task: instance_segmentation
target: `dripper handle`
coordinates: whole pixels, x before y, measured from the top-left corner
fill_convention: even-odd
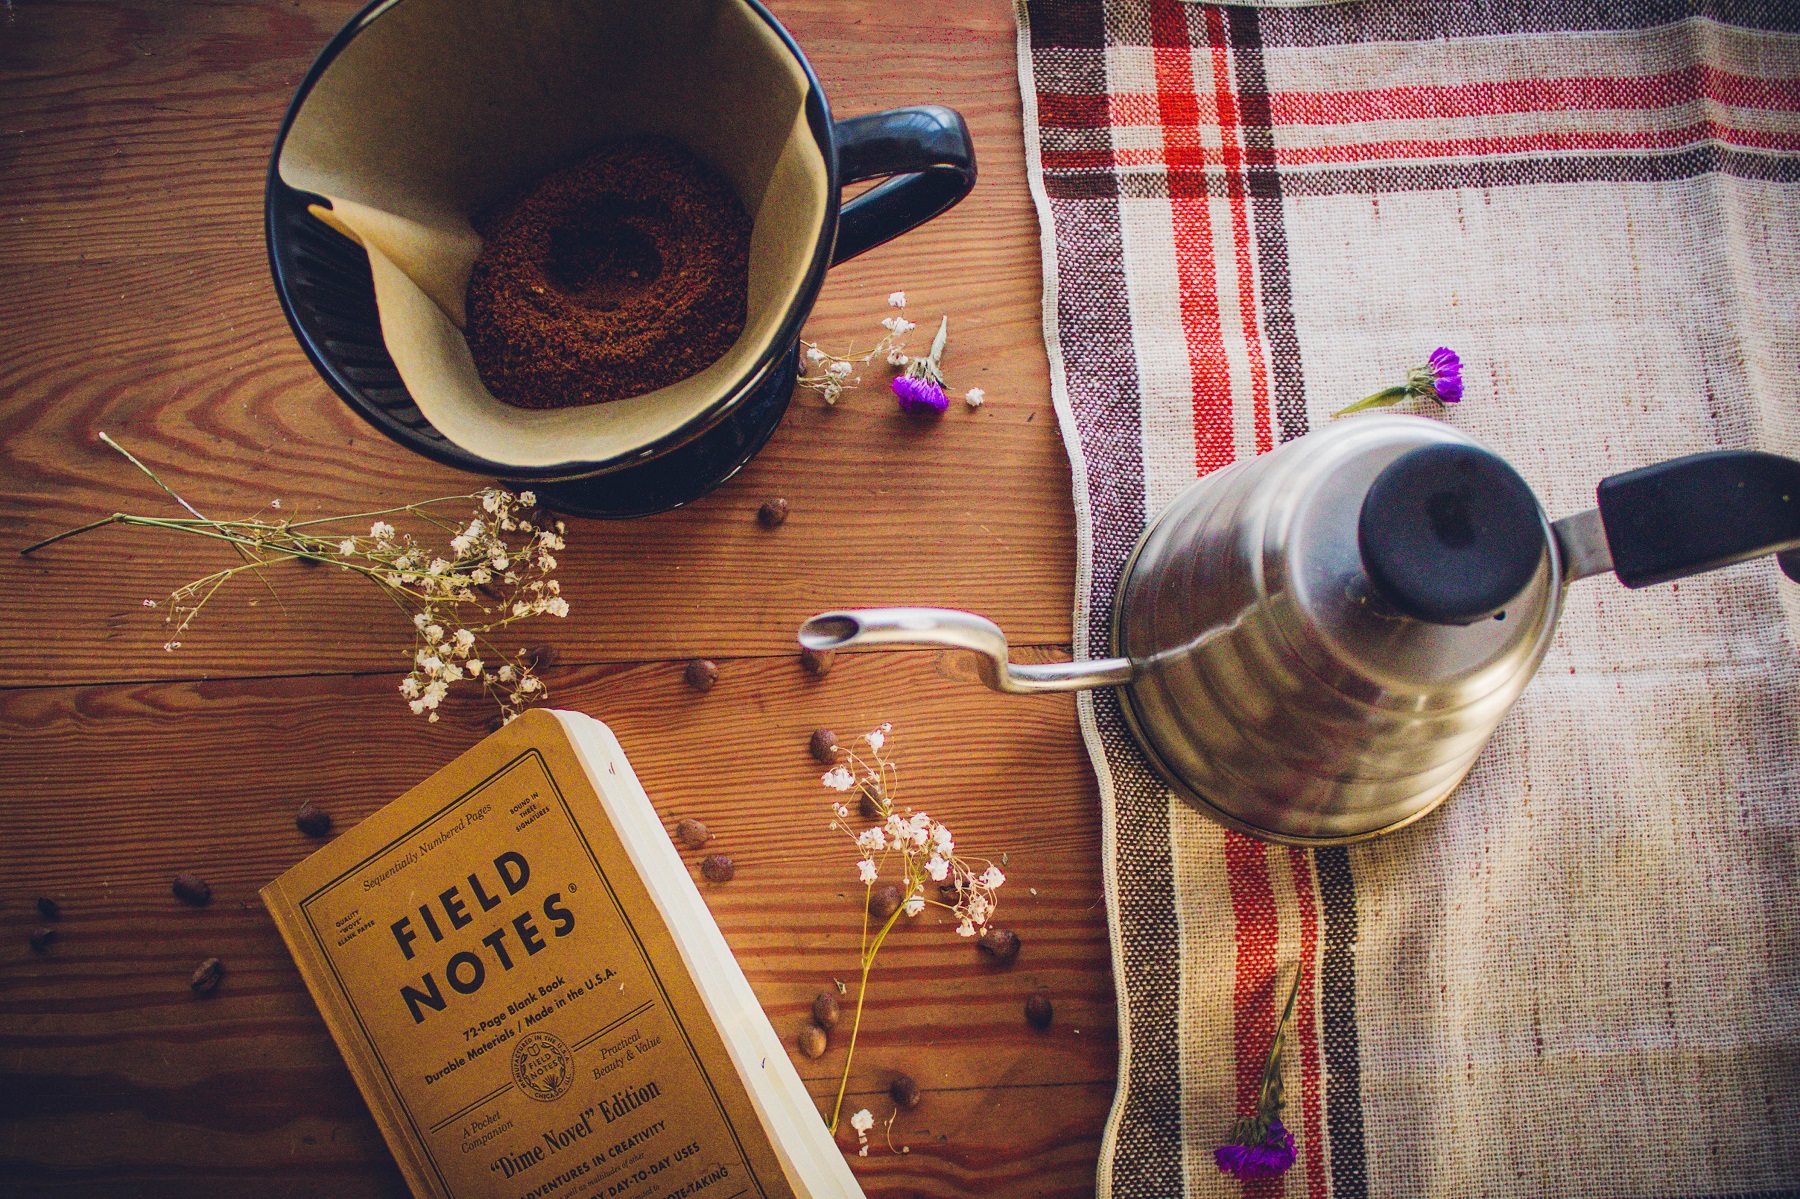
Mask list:
[[[1800,582],[1800,462],[1773,454],[1750,451],[1717,451],[1686,456],[1607,478],[1597,486],[1598,510],[1614,570],[1625,587],[1639,588],[1708,571],[1774,552],[1785,575]]]
[[[991,621],[969,612],[932,608],[884,608],[827,612],[810,618],[799,630],[798,639],[803,648],[824,651],[860,646],[893,645],[934,645],[974,651],[983,681],[992,689],[1013,694],[1080,690],[1129,682],[1134,672],[1131,660],[1121,658],[1045,664],[1014,664],[1009,661],[1009,649],[1004,632]]]

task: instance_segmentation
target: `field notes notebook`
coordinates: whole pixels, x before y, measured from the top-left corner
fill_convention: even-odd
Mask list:
[[[611,731],[577,713],[534,711],[515,721],[267,886],[262,894],[362,1092],[416,1195],[462,1199],[715,1199],[862,1196],[859,1189]]]

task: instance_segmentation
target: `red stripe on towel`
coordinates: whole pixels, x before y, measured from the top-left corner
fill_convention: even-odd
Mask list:
[[[1288,852],[1299,915],[1299,967],[1302,977],[1291,1025],[1291,1044],[1297,1048],[1301,1083],[1299,1104],[1302,1160],[1306,1174],[1308,1199],[1327,1199],[1328,1181],[1325,1169],[1322,1123],[1322,1079],[1315,993],[1319,946],[1319,914],[1312,853],[1297,847],[1289,847]]]
[[[1225,833],[1225,853],[1235,932],[1236,956],[1234,987],[1234,1044],[1236,1067],[1236,1107],[1240,1117],[1255,1116],[1259,1102],[1261,1076],[1273,1036],[1276,998],[1274,973],[1278,924],[1265,843],[1234,831]],[[1248,1199],[1270,1199],[1283,1193],[1280,1178],[1246,1181],[1243,1193]]]
[[[1210,204],[1204,179],[1206,152],[1200,140],[1199,103],[1194,84],[1195,60],[1188,23],[1193,7],[1179,0],[1153,0],[1151,7],[1152,42],[1164,157],[1169,169],[1169,199],[1183,334],[1190,367],[1197,474],[1205,474],[1235,461],[1229,370],[1220,323]]]

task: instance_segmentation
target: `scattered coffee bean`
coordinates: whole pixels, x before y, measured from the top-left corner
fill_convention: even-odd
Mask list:
[[[807,1058],[816,1060],[824,1054],[828,1046],[828,1037],[824,1030],[815,1025],[809,1025],[798,1034],[796,1041],[797,1047]]]
[[[485,724],[486,731],[491,734],[499,732],[505,726],[507,722],[504,714],[497,714],[488,720]]]
[[[693,818],[686,818],[679,822],[676,829],[676,837],[686,848],[695,849],[703,847],[711,837],[710,831],[705,823]]]
[[[307,801],[300,808],[296,814],[295,821],[297,828],[306,836],[320,838],[327,836],[332,828],[332,819],[329,813]]]
[[[897,884],[887,883],[876,886],[870,891],[868,901],[870,915],[873,920],[885,922],[900,907],[901,893]]]
[[[815,997],[812,1007],[813,1020],[818,1027],[826,1031],[834,1030],[840,1020],[841,1010],[836,995],[829,992],[822,992]]]
[[[1047,996],[1040,993],[1029,996],[1024,1004],[1024,1012],[1027,1022],[1033,1027],[1040,1030],[1047,1029],[1052,1022],[1053,1014],[1053,1007]]]
[[[823,677],[829,673],[834,663],[835,651],[828,650],[822,651],[805,648],[800,655],[801,664],[806,673],[815,677]]]
[[[860,789],[859,812],[865,820],[877,821],[885,819],[879,785],[865,782]]]
[[[903,1110],[913,1110],[920,1102],[920,1091],[916,1082],[907,1075],[901,1074],[892,1081],[889,1088],[889,1094],[895,1104]]]
[[[834,732],[828,729],[818,729],[813,732],[809,741],[809,751],[816,760],[823,764],[830,764],[836,762],[838,742]]]
[[[684,672],[684,677],[688,686],[700,692],[710,691],[717,682],[719,672],[715,662],[703,659],[695,659],[688,663]]]
[[[772,529],[784,523],[789,514],[789,502],[783,498],[774,498],[763,503],[758,510],[757,519],[763,527]]]
[[[985,953],[997,964],[1009,964],[1018,957],[1021,943],[1019,937],[1010,930],[989,927],[983,930],[977,940],[977,947]]]
[[[560,660],[560,653],[552,646],[538,646],[527,654],[526,661],[532,670],[541,670],[551,668],[558,664]]]
[[[701,862],[701,874],[709,881],[716,883],[725,883],[735,877],[735,864],[729,856],[721,854],[713,854]]]
[[[60,906],[52,899],[45,897],[38,897],[35,902],[38,912],[44,919],[53,921],[60,919]]]
[[[48,926],[35,929],[30,935],[30,945],[33,950],[41,953],[47,951],[48,947],[58,936],[57,930]]]
[[[196,995],[208,995],[218,987],[223,975],[223,967],[220,959],[213,957],[201,962],[192,975],[190,982],[190,987]]]
[[[183,873],[173,880],[172,890],[175,896],[184,902],[198,906],[207,904],[211,897],[211,887],[206,881],[191,873]]]

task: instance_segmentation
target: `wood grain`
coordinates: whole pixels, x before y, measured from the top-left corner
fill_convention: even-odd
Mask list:
[[[278,498],[286,511],[318,516],[465,492],[482,482],[428,463],[367,428],[314,374],[286,326],[270,286],[259,225],[265,159],[290,88],[350,6],[265,3],[178,6],[108,3],[20,6],[4,41],[0,177],[0,514],[1,551],[117,510],[171,513],[169,500],[95,438],[102,429],[121,439],[205,513],[245,515]],[[976,192],[949,214],[832,272],[807,334],[832,346],[873,342],[888,291],[906,289],[920,325],[948,312],[954,332],[945,364],[955,387],[983,386],[988,405],[923,426],[903,416],[878,384],[831,408],[803,393],[768,447],[738,477],[688,509],[629,523],[576,521],[562,573],[574,613],[553,635],[571,662],[791,651],[793,629],[811,612],[855,602],[931,603],[985,610],[1023,644],[1068,641],[1073,544],[1068,472],[1050,407],[1041,332],[1038,236],[1024,180],[1011,14],[1001,0],[923,10],[815,0],[779,5],[842,115],[925,101],[951,103],[969,118],[982,170]],[[0,584],[14,606],[0,633],[4,677],[59,682],[386,669],[397,633],[385,601],[336,579],[277,575],[278,602],[255,584],[223,594],[176,657],[162,652],[167,630],[142,604],[219,565],[218,552],[147,531],[109,530],[24,559],[0,552]],[[753,524],[755,507],[774,494],[793,504],[790,524],[772,535]]]
[[[293,810],[308,798],[346,825],[379,807],[478,738],[488,714],[471,704],[454,707],[437,726],[422,725],[399,704],[393,675],[19,689],[0,693],[0,778],[12,780],[0,827],[8,852],[0,1042],[9,1077],[0,1080],[0,1176],[56,1184],[153,1184],[191,1164],[203,1192],[296,1152],[342,1173],[344,1186],[389,1186],[393,1172],[256,890],[317,846],[293,828]],[[702,889],[777,1030],[787,1039],[804,1027],[813,995],[853,975],[861,917],[851,847],[828,828],[827,796],[805,747],[812,728],[861,729],[891,719],[906,801],[951,823],[963,848],[1008,859],[1001,918],[1025,943],[1015,964],[999,969],[930,914],[896,932],[878,963],[851,1080],[851,1092],[886,1118],[880,1097],[896,1072],[911,1074],[928,1100],[896,1126],[915,1143],[905,1161],[856,1159],[874,1194],[1078,1193],[1091,1184],[1093,1142],[1117,1055],[1091,778],[1073,736],[1070,697],[1003,697],[969,685],[933,653],[855,655],[813,681],[788,659],[727,659],[712,693],[693,693],[673,664],[555,668],[548,675],[554,701],[610,722],[668,824],[694,815],[716,834],[706,851],[731,854],[737,878]],[[63,905],[57,942],[41,956],[24,945],[40,893]],[[822,1104],[834,1090],[843,1059],[842,1037],[821,1061],[795,1060]],[[185,983],[196,962],[215,954],[226,962],[227,982],[212,999],[194,1000]],[[175,901],[169,880],[191,870],[212,883],[213,902],[198,910]],[[1024,998],[1041,990],[1057,1005],[1053,1027],[1040,1034],[1023,1022]]]
[[[150,599],[223,563],[206,545],[115,529],[23,559],[17,546],[114,510],[167,511],[166,497],[95,440],[101,429],[123,440],[205,512],[246,515],[271,500],[308,517],[464,492],[483,482],[431,465],[372,432],[325,388],[294,344],[272,295],[261,240],[261,195],[269,143],[295,82],[356,3],[278,0],[168,5],[149,0],[18,2],[0,36],[0,584],[11,603],[0,641],[0,1193],[10,1195],[401,1196],[405,1188],[255,891],[316,846],[293,827],[293,810],[311,798],[347,827],[447,762],[484,734],[490,712],[454,701],[435,726],[408,715],[393,690],[409,635],[380,596],[339,575],[292,567],[222,595],[173,655]],[[792,1040],[816,992],[851,974],[859,925],[849,847],[833,842],[806,736],[823,725],[848,735],[891,719],[910,801],[951,822],[962,845],[1008,855],[1002,919],[1025,940],[1019,962],[998,970],[929,916],[895,934],[878,967],[849,1092],[885,1120],[885,1086],[903,1070],[926,1092],[914,1113],[851,1165],[875,1197],[1089,1194],[1117,1059],[1094,781],[1081,749],[1070,697],[1000,697],[973,686],[966,663],[932,653],[844,655],[823,681],[800,672],[791,635],[802,618],[825,607],[922,602],[980,609],[1003,623],[1028,658],[1066,656],[1074,566],[1068,471],[1050,407],[1042,341],[1037,228],[1025,186],[1011,14],[1005,1],[794,0],[773,6],[811,56],[838,116],[932,101],[962,110],[977,140],[982,182],[954,212],[831,273],[807,335],[832,345],[870,341],[890,290],[906,289],[915,319],[951,314],[950,381],[987,390],[988,406],[918,426],[872,388],[833,408],[802,394],[764,453],[718,492],[684,510],[633,523],[573,522],[560,572],[574,612],[520,637],[558,649],[551,701],[609,721],[667,820],[703,818],[739,874],[704,893],[779,1033]],[[38,894],[63,904],[58,940],[42,955],[27,948]],[[191,869],[215,886],[208,908],[185,908],[169,894],[171,876]],[[221,992],[198,1001],[185,984],[196,962],[214,954],[227,962]],[[842,1043],[801,1071],[823,1106],[842,1068]],[[702,697],[680,682],[683,658],[717,659],[720,684]],[[1058,1014],[1046,1033],[1025,1026],[1021,1004],[1035,990],[1052,996]],[[786,526],[763,531],[752,515],[773,494],[793,505]]]

